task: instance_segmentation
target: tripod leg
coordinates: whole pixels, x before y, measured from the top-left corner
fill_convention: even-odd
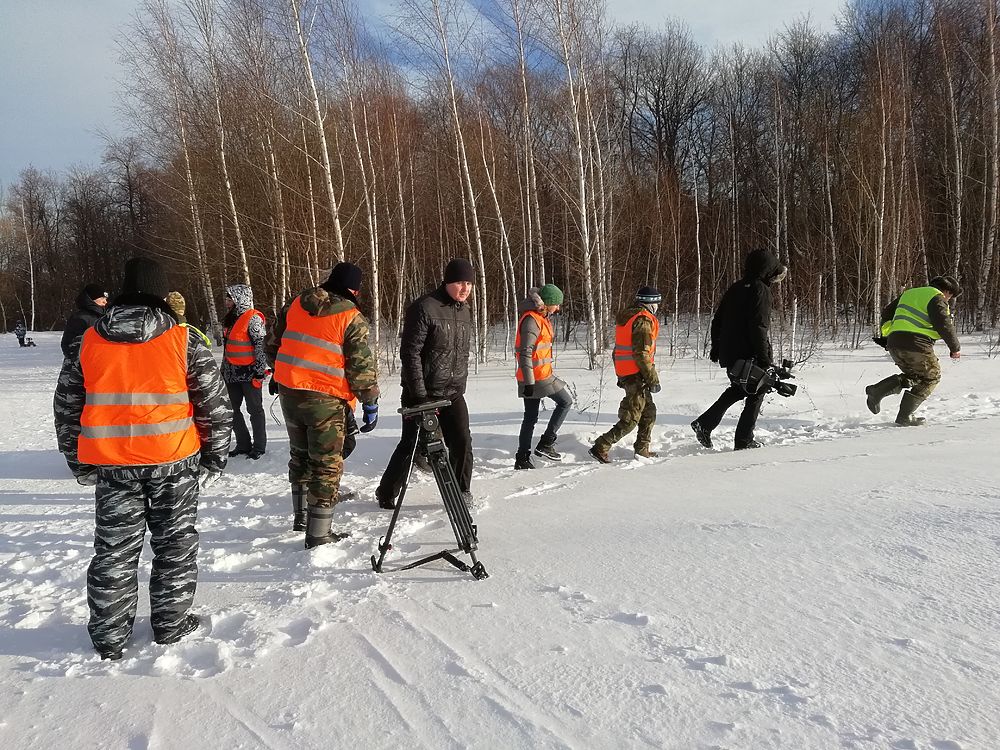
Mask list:
[[[371,560],[373,571],[380,573],[386,553],[391,549],[391,539],[402,506],[412,473],[414,460],[420,441],[418,436],[410,456],[402,488],[394,508],[386,534],[380,541],[378,546],[379,556],[372,555]]]
[[[474,524],[448,457],[448,452],[442,440],[437,440],[429,450],[429,457],[437,485],[460,549],[466,552],[476,549],[478,541]]]

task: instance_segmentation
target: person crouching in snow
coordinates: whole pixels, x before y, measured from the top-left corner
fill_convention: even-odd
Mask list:
[[[535,469],[531,459],[531,444],[542,398],[550,398],[557,404],[535,449],[536,455],[558,461],[563,458],[554,447],[558,432],[573,402],[572,397],[564,382],[554,376],[552,362],[554,336],[551,316],[558,312],[563,301],[563,292],[555,285],[547,284],[540,288],[532,288],[519,307],[520,316],[515,340],[516,376],[519,397],[524,399],[524,415],[520,431],[518,449],[515,461],[515,469]]]
[[[264,314],[253,307],[253,295],[251,287],[241,284],[227,286],[225,300],[228,310],[224,320],[225,338],[222,372],[234,410],[234,428],[236,445],[230,456],[244,455],[255,461],[265,454],[266,447],[266,420],[262,396],[263,381],[267,374],[268,366],[264,348],[266,333]],[[241,408],[245,402],[249,414],[253,436],[252,441]]]
[[[170,287],[158,262],[139,256],[126,262],[122,290],[101,320],[84,333],[78,358],[65,360],[54,396],[55,426],[59,448],[80,485],[96,485],[95,553],[88,570],[87,590],[90,615],[88,630],[93,644],[102,659],[120,659],[133,628],[138,599],[137,567],[148,525],[153,556],[149,585],[151,624],[156,643],[172,644],[197,629],[200,620],[189,612],[196,590],[198,535],[194,527],[200,489],[217,479],[226,466],[232,418],[230,402],[214,357],[194,332],[177,325],[165,300]]]

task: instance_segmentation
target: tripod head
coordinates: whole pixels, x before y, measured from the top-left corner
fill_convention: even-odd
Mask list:
[[[439,423],[438,414],[438,410],[445,407],[451,406],[451,402],[447,400],[440,400],[422,403],[411,407],[402,407],[398,411],[404,419],[416,419],[423,431],[431,433],[438,429]]]

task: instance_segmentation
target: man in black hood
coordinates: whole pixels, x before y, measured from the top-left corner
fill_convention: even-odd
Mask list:
[[[105,659],[120,659],[131,635],[138,602],[137,566],[143,547],[146,527],[150,530],[153,556],[149,585],[151,624],[156,643],[173,643],[197,629],[200,620],[189,611],[196,590],[198,535],[194,527],[200,490],[219,477],[227,462],[232,416],[230,402],[215,359],[195,333],[178,325],[164,299],[170,288],[158,262],[140,256],[126,262],[122,291],[104,316],[84,334],[78,356],[64,360],[54,398],[55,429],[59,448],[80,485],[96,485],[94,556],[88,569],[87,590],[90,615],[88,630],[96,651]]]
[[[723,297],[712,321],[710,359],[728,370],[739,360],[748,360],[765,369],[773,365],[773,352],[769,337],[772,296],[771,285],[783,279],[788,270],[773,253],[766,249],[756,249],[746,257],[744,277],[730,287]],[[691,424],[700,444],[712,448],[711,433],[719,424],[728,409],[737,402],[745,399],[744,407],[736,428],[734,446],[736,450],[761,447],[754,437],[754,428],[766,393],[762,392],[748,395],[738,382],[732,382],[715,403]]]
[[[79,353],[80,345],[84,332],[96,323],[104,314],[110,296],[103,286],[96,284],[87,284],[81,291],[76,300],[77,309],[67,318],[61,342],[61,346],[64,356],[68,358],[75,358]]]

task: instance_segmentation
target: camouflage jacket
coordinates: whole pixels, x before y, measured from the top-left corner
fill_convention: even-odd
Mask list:
[[[193,407],[193,417],[201,442],[200,455],[174,463],[157,466],[102,468],[114,477],[125,479],[153,478],[171,475],[199,464],[212,471],[222,471],[227,463],[233,414],[230,400],[215,359],[197,335],[189,329],[187,347],[187,381],[189,397]],[[79,357],[64,360],[54,397],[55,428],[59,449],[77,477],[90,473],[94,467],[79,464],[77,457],[77,443],[81,428],[80,424],[86,396],[82,366]],[[177,324],[164,304],[163,309],[143,305],[117,304],[94,325],[96,333],[111,342],[138,343],[151,340]]]
[[[362,403],[375,403],[379,396],[376,362],[368,342],[369,326],[367,319],[358,313],[347,327],[342,345],[345,359],[345,376],[351,390]],[[357,308],[356,302],[352,299],[329,292],[321,286],[304,290],[298,297],[304,310],[314,316],[329,316]],[[272,370],[287,326],[287,313],[294,299],[283,307],[273,328],[266,341],[264,349],[267,361]]]
[[[632,336],[633,354],[639,368],[639,373],[622,379],[623,380],[638,378],[647,386],[659,385],[659,379],[653,359],[653,339],[652,324],[646,316],[641,316],[635,319],[632,329]],[[615,325],[622,326],[626,324],[628,320],[643,310],[650,313],[654,314],[650,306],[637,303],[618,313]]]
[[[250,365],[234,365],[223,359],[222,366],[222,375],[225,383],[239,383],[250,382],[255,379],[262,380],[266,375],[268,367],[264,349],[266,334],[265,322],[263,318],[255,315],[248,322],[247,333],[254,350],[254,362]],[[227,317],[226,335],[227,339],[229,330],[236,321],[238,317],[253,307],[253,295],[251,287],[241,284],[235,284],[226,288],[226,292],[234,302],[234,307]]]

